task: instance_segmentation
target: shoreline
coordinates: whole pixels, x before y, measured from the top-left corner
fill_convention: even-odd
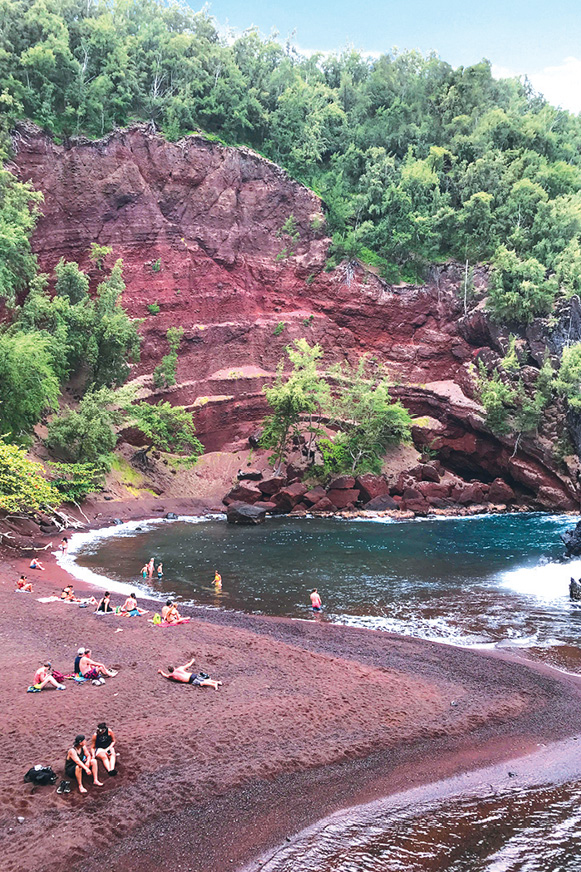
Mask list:
[[[72,577],[47,554],[47,572],[26,571],[29,560],[9,555],[0,589],[0,605],[6,618],[1,647],[7,702],[3,726],[9,763],[3,776],[9,789],[0,803],[0,818],[12,832],[1,837],[7,872],[18,872],[23,867],[44,872],[111,870],[115,872],[150,872],[180,868],[196,872],[245,869],[287,838],[340,809],[389,796],[402,790],[532,753],[539,742],[552,742],[573,735],[572,727],[581,715],[581,681],[547,666],[498,651],[483,652],[360,628],[183,606],[192,619],[188,626],[158,629],[140,619],[100,616],[60,603],[39,604],[36,597]],[[89,788],[88,796],[58,797],[53,788],[31,789],[20,781],[29,764],[50,763],[61,780],[63,755],[76,731],[86,732],[104,716],[116,732],[121,755],[119,778],[108,780],[103,788]],[[24,691],[39,660],[48,655],[60,670],[81,643],[92,645],[96,657],[122,670],[102,688],[68,685],[65,693],[46,691],[28,696]],[[195,653],[197,665],[225,683],[219,691],[175,686],[156,675],[158,664],[184,661]],[[13,594],[15,575],[23,570],[35,584],[35,595]],[[47,829],[56,831],[68,856],[57,856],[38,836]],[[32,723],[40,716],[47,729],[39,736]],[[90,529],[108,526],[102,515]],[[99,845],[99,861],[89,859]],[[91,589],[75,578],[76,588]]]

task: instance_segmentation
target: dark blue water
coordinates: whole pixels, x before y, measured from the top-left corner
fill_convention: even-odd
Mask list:
[[[181,522],[144,525],[141,532],[131,528],[122,536],[89,538],[75,556],[81,566],[119,582],[140,585],[139,569],[152,556],[164,562],[164,580],[152,580],[153,591],[204,605],[299,618],[310,618],[309,591],[316,586],[323,598],[325,619],[467,645],[500,643],[550,647],[560,644],[577,645],[581,635],[581,609],[574,608],[568,600],[568,580],[571,573],[581,575],[581,564],[558,564],[563,549],[558,534],[574,524],[570,517],[529,514],[397,523],[316,519],[272,519],[255,528],[232,526],[219,519],[200,523]],[[217,594],[211,584],[215,568],[223,575],[223,590]]]

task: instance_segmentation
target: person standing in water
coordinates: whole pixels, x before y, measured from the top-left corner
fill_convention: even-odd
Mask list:
[[[157,575],[159,581],[163,576],[163,564],[164,563],[160,562],[157,568]]]
[[[320,612],[322,608],[322,602],[319,594],[316,588],[311,591],[310,598],[313,612]]]
[[[149,561],[147,565],[147,572],[148,578],[152,578],[154,570],[154,559],[152,556]]]
[[[222,585],[222,578],[218,571],[216,569],[215,572],[213,583],[215,585],[216,589],[221,589]]]

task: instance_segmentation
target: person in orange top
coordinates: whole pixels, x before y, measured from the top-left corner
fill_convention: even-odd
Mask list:
[[[37,689],[41,690],[49,686],[64,690],[65,689],[65,685],[58,682],[51,673],[52,668],[51,663],[47,661],[40,667],[37,670],[34,677],[33,684]]]
[[[311,591],[310,597],[312,608],[314,612],[319,612],[322,608],[322,602],[319,594],[316,588]]]
[[[28,592],[32,592],[32,584],[27,581],[27,577],[25,575],[21,575],[20,579],[16,583],[16,589],[21,591]]]

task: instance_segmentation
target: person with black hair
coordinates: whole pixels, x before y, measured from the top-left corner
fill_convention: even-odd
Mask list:
[[[75,739],[73,746],[68,750],[65,762],[65,773],[67,777],[71,779],[76,778],[78,785],[80,794],[86,794],[87,790],[82,783],[83,772],[93,776],[93,784],[97,786],[102,786],[102,782],[98,781],[98,765],[96,760],[91,754],[87,748],[84,734],[78,734]]]
[[[116,763],[115,740],[115,735],[113,731],[108,728],[106,722],[102,722],[97,725],[97,730],[92,736],[90,748],[92,756],[97,760],[101,760],[109,775],[113,776],[117,775]]]

